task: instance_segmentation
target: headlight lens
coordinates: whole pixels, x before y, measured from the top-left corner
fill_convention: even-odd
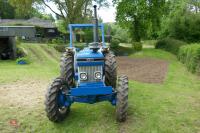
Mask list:
[[[80,79],[83,80],[87,80],[87,73],[80,73]]]
[[[102,79],[102,75],[101,72],[95,72],[94,75],[95,79]]]

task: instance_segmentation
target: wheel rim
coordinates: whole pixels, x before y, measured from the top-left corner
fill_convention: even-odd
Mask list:
[[[66,110],[67,112],[67,107],[63,106],[64,107],[59,108],[59,112],[62,114],[65,114]]]

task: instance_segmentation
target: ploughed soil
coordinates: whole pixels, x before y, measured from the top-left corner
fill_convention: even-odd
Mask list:
[[[148,83],[163,83],[165,79],[166,73],[167,75],[168,66],[168,62],[167,62],[163,60],[146,58],[133,58],[127,57],[123,56],[125,57],[117,57],[118,71],[118,75],[123,75],[123,74],[128,76],[130,80],[133,80]]]

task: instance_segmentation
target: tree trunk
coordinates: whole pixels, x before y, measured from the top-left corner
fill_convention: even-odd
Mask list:
[[[133,24],[133,29],[134,27],[133,32],[135,33],[133,33],[135,41],[138,42],[142,41],[141,40],[140,31],[140,25],[139,21],[137,17],[135,17]]]

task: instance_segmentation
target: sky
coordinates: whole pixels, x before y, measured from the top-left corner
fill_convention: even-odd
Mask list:
[[[101,7],[98,11],[98,16],[100,16],[103,20],[104,23],[109,22],[115,22],[116,10],[116,8],[112,6],[112,0],[108,0],[108,1],[110,4],[111,5],[107,8],[105,7]],[[53,10],[57,11],[56,6],[52,3],[47,4],[52,7]],[[51,10],[47,8],[44,10],[48,13],[52,13],[54,15],[51,11]]]

